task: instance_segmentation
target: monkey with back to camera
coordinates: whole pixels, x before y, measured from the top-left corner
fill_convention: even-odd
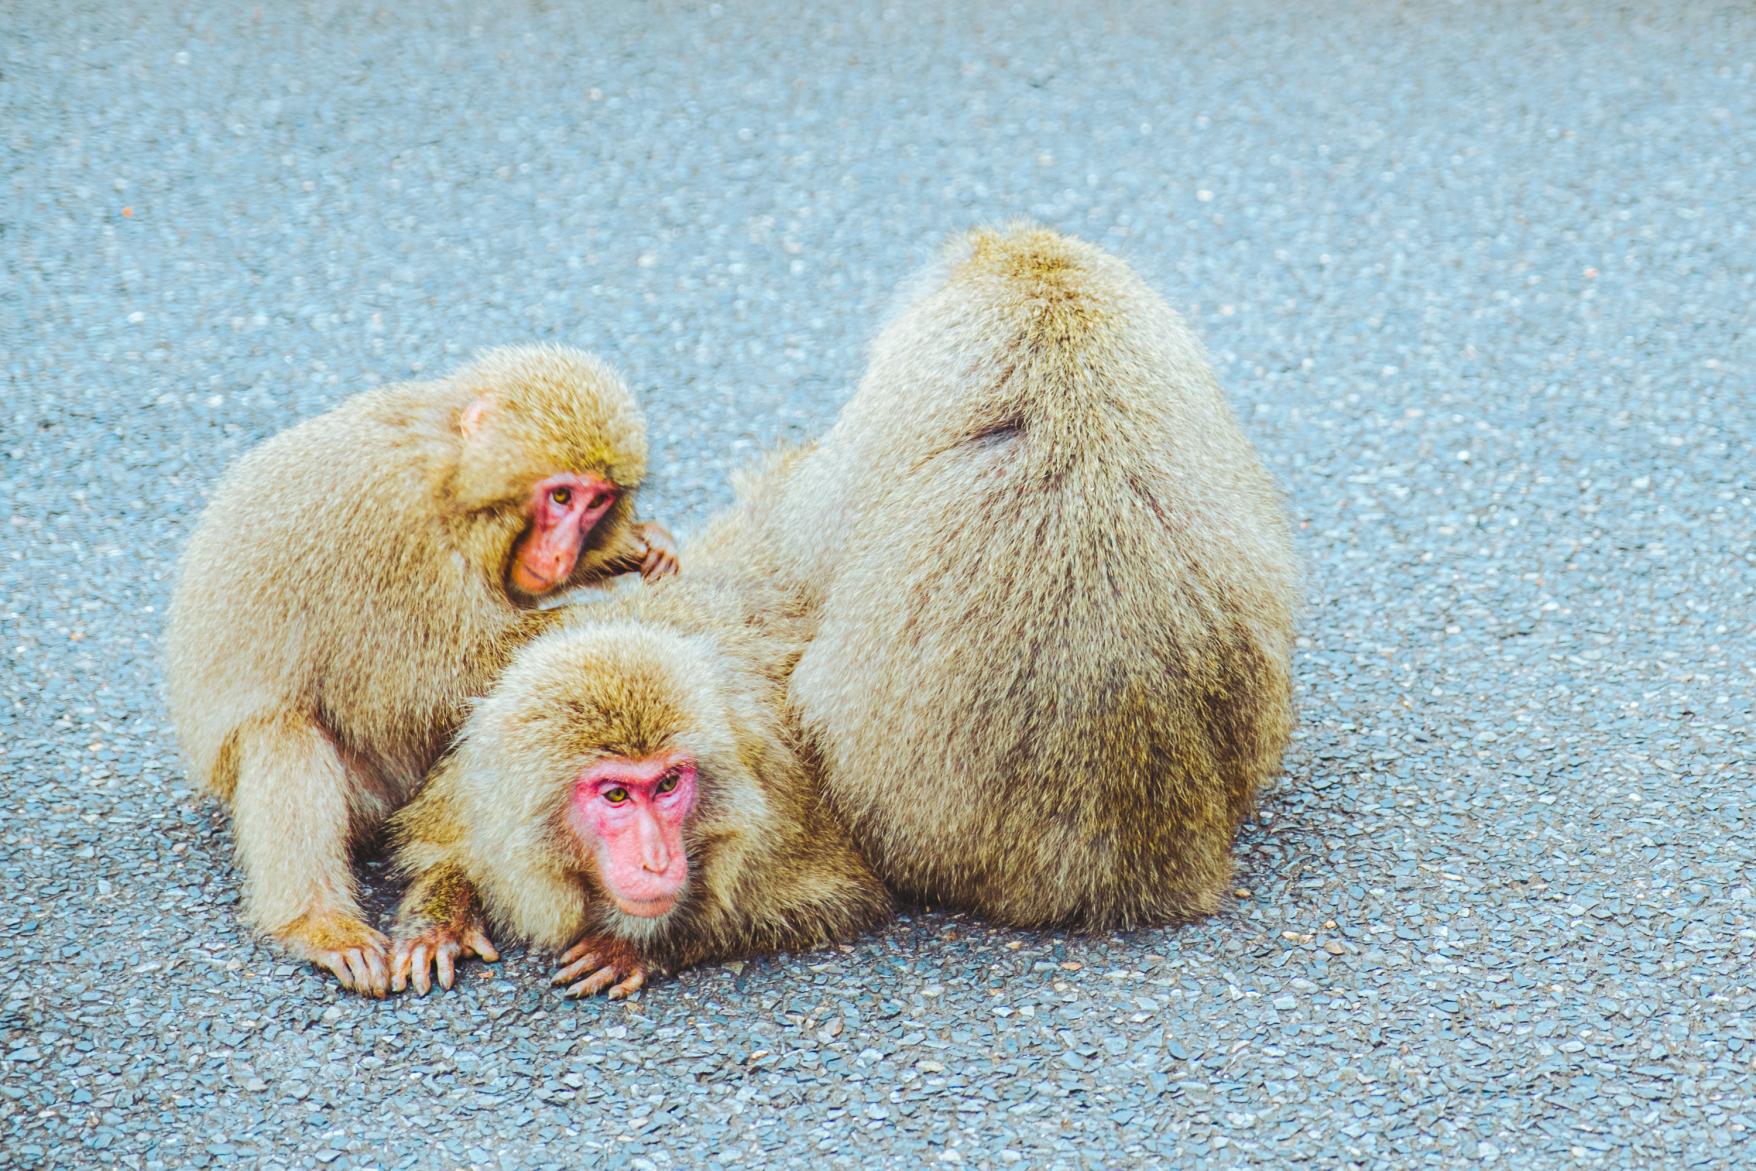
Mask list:
[[[706,547],[715,544],[752,561],[734,523],[722,521],[705,541],[689,545],[690,575],[573,611],[566,625],[526,645],[471,716],[421,794],[394,818],[397,866],[411,879],[394,928],[393,988],[452,987],[457,957],[480,949],[488,927],[564,953],[556,979],[571,995],[625,996],[643,985],[651,971],[755,953],[819,946],[877,924],[890,914],[889,893],[857,852],[845,826],[822,799],[814,759],[804,750],[785,701],[786,675],[798,653],[803,616],[789,598]]]
[[[218,484],[181,560],[166,636],[168,706],[196,777],[231,806],[247,921],[356,990],[383,995],[389,988],[387,941],[361,918],[350,851],[411,795],[468,710],[521,644],[556,622],[557,613],[540,605],[571,588],[637,569],[650,579],[676,570],[676,549],[661,526],[635,520],[634,496],[645,472],[645,423],[631,395],[607,365],[575,349],[534,345],[493,350],[440,381],[401,383],[365,392],[264,442],[241,458]]]
[[[830,433],[780,477],[766,527],[776,579],[792,586],[819,621],[790,679],[790,697],[824,764],[825,788],[875,869],[899,894],[968,908],[1006,923],[1103,929],[1184,921],[1217,910],[1232,870],[1231,840],[1257,789],[1277,768],[1291,731],[1290,664],[1298,571],[1276,490],[1227,403],[1198,341],[1181,319],[1120,260],[1085,242],[1030,226],[972,233],[949,246],[875,343],[868,371]]]

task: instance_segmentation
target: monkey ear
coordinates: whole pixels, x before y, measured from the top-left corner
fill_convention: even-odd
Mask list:
[[[470,438],[479,431],[489,410],[490,403],[483,397],[472,400],[461,412],[458,422],[458,430],[465,439]]]

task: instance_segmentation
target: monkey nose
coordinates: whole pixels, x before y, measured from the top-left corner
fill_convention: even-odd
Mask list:
[[[664,874],[670,867],[669,853],[662,840],[658,840],[656,836],[642,843],[642,870],[655,874]]]

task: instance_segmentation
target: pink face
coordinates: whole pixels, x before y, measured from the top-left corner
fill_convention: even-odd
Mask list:
[[[593,854],[601,883],[619,909],[631,916],[655,918],[670,912],[688,877],[688,860],[683,839],[683,826],[696,798],[696,767],[693,760],[679,752],[635,760],[616,758],[598,762],[576,778],[567,820],[573,831]]]
[[[530,526],[515,548],[509,577],[512,587],[526,596],[541,596],[569,581],[588,535],[614,503],[620,490],[614,483],[599,477],[565,473],[546,478],[534,486],[526,511]]]

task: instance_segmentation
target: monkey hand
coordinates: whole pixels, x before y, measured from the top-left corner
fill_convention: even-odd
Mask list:
[[[608,988],[608,999],[622,999],[643,987],[651,972],[629,943],[609,936],[586,934],[559,958],[564,966],[553,975],[552,984],[567,985],[564,994],[571,998],[589,997]]]
[[[675,539],[664,526],[650,521],[639,524],[639,534],[645,545],[645,550],[640,567],[643,580],[650,581],[677,573],[680,566],[680,555]]]
[[[431,990],[434,971],[441,988],[448,990],[454,986],[456,960],[471,954],[491,963],[499,960],[499,954],[473,916],[461,922],[439,923],[423,920],[399,922],[396,929],[392,961],[392,991],[400,992],[412,985],[417,993],[424,996]]]
[[[344,988],[375,997],[384,997],[389,989],[388,942],[384,936],[351,914],[332,910],[312,910],[276,932],[276,938],[291,952],[333,973]]]

